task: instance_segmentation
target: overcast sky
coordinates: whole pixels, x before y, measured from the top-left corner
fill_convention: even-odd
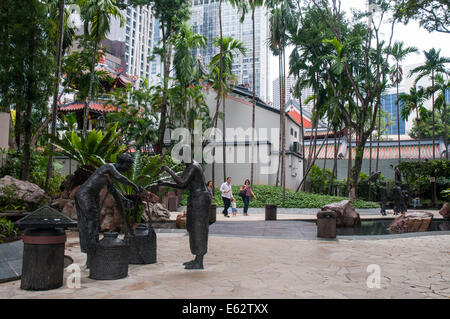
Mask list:
[[[419,27],[419,23],[412,21],[407,25],[400,23],[395,25],[393,41],[403,41],[406,46],[414,46],[418,48],[420,52],[419,54],[410,54],[403,63],[404,66],[423,63],[425,59],[423,52],[432,48],[441,49],[441,56],[450,57],[450,34],[435,32],[430,33],[424,29]],[[348,12],[352,9],[365,10],[367,9],[366,0],[342,0],[342,9]],[[271,57],[270,73],[271,77],[270,84],[270,97],[272,98],[272,81],[278,77],[278,64],[277,57]],[[382,29],[383,36],[387,42],[390,36],[390,26],[387,26]]]

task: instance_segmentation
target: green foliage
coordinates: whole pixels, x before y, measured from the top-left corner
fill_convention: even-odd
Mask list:
[[[408,23],[410,19],[418,21],[421,27],[425,28],[427,31],[431,32],[435,31],[450,34],[450,5],[448,0],[402,0],[400,1],[396,1],[394,16],[401,21],[405,23]]]
[[[56,136],[48,136],[56,148],[55,152],[65,155],[83,165],[91,166],[95,168],[107,163],[115,162],[118,155],[126,150],[126,146],[120,144],[121,132],[117,130],[118,122],[107,126],[104,133],[100,130],[93,129],[86,138],[74,131],[67,132],[62,139]]]
[[[48,155],[39,151],[33,151],[31,154],[31,158],[30,162],[31,166],[30,178],[29,181],[37,185],[44,190],[48,160]],[[7,159],[5,164],[0,169],[0,178],[1,178],[7,175],[11,176],[17,179],[20,179],[21,164],[21,153],[14,149],[10,149],[7,154]],[[48,195],[53,196],[57,196],[60,192],[60,186],[64,178],[59,172],[62,168],[62,164],[54,161],[54,172],[49,182],[49,186]]]
[[[108,103],[112,104],[121,109],[117,112],[112,112],[107,114],[107,121],[111,123],[117,122],[121,129],[123,142],[128,145],[132,145],[137,150],[142,151],[157,141],[157,115],[152,109],[152,91],[153,87],[149,87],[147,80],[144,80],[139,89],[137,89],[128,84],[125,88],[118,88],[112,92],[111,100]]]
[[[180,163],[176,164],[170,156],[165,154],[163,155],[159,154],[154,156],[145,155],[138,151],[132,155],[134,163],[129,171],[125,173],[126,177],[138,186],[140,186],[145,189],[155,185],[158,180],[166,181],[170,179],[170,176],[161,176],[161,170],[162,166],[168,166],[177,173],[182,172],[185,166]],[[120,184],[122,183],[116,183],[117,188],[124,194],[129,194],[127,195],[135,194],[135,192],[131,186]]]
[[[15,211],[26,211],[28,207],[25,203],[22,198],[17,198],[16,194],[17,192],[17,186],[15,185],[10,185],[8,186],[4,186],[2,189],[3,196],[0,196],[0,211],[6,211],[10,210]]]
[[[0,217],[0,243],[2,243],[5,237],[6,238],[7,238],[11,236],[14,238],[17,236],[17,230],[15,227],[14,223],[9,220],[5,217]]]
[[[274,204],[279,207],[290,208],[320,208],[328,204],[348,199],[349,198],[343,197],[333,196],[314,194],[302,192],[296,192],[286,189],[286,201],[284,207],[282,204],[282,188],[280,187],[260,185],[253,186],[253,190],[258,200],[251,199],[249,207],[262,208],[267,204]],[[358,200],[352,204],[357,208],[379,208],[379,205],[375,203]],[[241,185],[237,186],[232,186],[233,194],[236,199],[237,207],[242,208],[243,204],[242,198],[238,196]],[[215,188],[215,199],[211,202],[219,207],[224,207],[219,188]],[[186,205],[186,196],[184,195],[181,205]]]
[[[421,116],[418,126],[417,121],[414,121],[411,130],[408,132],[409,136],[415,139],[421,138],[422,139],[428,139],[432,138],[433,126],[432,111],[424,110],[423,117]],[[435,137],[445,136],[445,126],[443,122],[441,112],[435,112],[435,121],[434,125],[435,129]],[[450,108],[447,108],[446,112],[447,114],[447,119],[450,119]],[[447,135],[447,140],[450,140],[450,131]]]
[[[308,178],[310,179],[311,183],[311,189],[313,193],[319,194],[323,194],[328,193],[329,184],[331,179],[332,171],[328,169],[325,169],[325,174],[323,174],[323,170],[316,165],[313,165],[309,174]]]
[[[442,159],[443,160],[434,160],[422,162],[414,162],[404,161],[399,165],[399,169],[405,179],[406,184],[407,184],[412,192],[415,189],[420,189],[420,193],[431,199],[432,187],[429,177],[436,176],[436,182],[437,194],[438,194],[450,187],[450,161]]]

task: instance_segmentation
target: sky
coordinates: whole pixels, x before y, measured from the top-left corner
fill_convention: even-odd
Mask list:
[[[422,64],[425,60],[423,52],[432,48],[441,49],[440,55],[443,56],[450,57],[450,34],[435,32],[430,33],[424,29],[419,27],[419,23],[415,21],[410,21],[408,25],[398,23],[395,25],[393,41],[403,41],[406,46],[413,46],[419,49],[419,54],[412,53],[404,60],[403,65],[406,66],[416,64]],[[342,10],[348,12],[352,9],[366,10],[367,6],[365,0],[342,0]],[[278,76],[278,62],[277,57],[271,57],[270,72],[271,77],[270,84],[270,97],[272,98],[272,83]],[[383,38],[388,42],[390,35],[390,25],[388,25],[381,30]],[[287,57],[290,50],[285,52]]]

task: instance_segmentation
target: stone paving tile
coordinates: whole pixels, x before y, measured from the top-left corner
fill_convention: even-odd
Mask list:
[[[0,284],[0,298],[268,298],[450,298],[450,268],[448,264],[450,249],[450,235],[445,235],[410,238],[401,238],[382,240],[346,240],[340,239],[336,241],[251,238],[210,236],[208,253],[205,257],[205,271],[188,271],[183,269],[182,263],[192,258],[189,249],[188,235],[175,233],[158,233],[158,263],[150,265],[130,265],[129,276],[121,280],[109,281],[96,281],[88,278],[88,271],[82,270],[81,289],[70,289],[65,285],[59,289],[42,292],[21,291],[19,281]],[[381,289],[367,289],[366,280],[370,274],[366,271],[368,264],[378,264],[381,268]],[[71,233],[69,237],[66,253],[72,257],[76,263],[85,264],[85,255],[80,253],[76,233]]]

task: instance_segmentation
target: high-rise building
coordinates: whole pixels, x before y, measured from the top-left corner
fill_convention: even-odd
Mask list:
[[[253,80],[252,52],[253,48],[252,24],[251,13],[247,14],[243,23],[240,22],[241,13],[227,2],[222,1],[222,22],[223,36],[230,36],[242,42],[246,49],[246,55],[235,55],[232,69],[237,78],[238,84],[249,84],[249,89],[252,90]],[[203,62],[206,65],[211,61],[212,57],[218,53],[219,49],[213,46],[213,39],[219,37],[219,21],[218,17],[219,7],[219,0],[193,0],[191,4],[191,14],[190,23],[193,27],[193,31],[206,37],[208,44],[206,48],[197,50],[196,53],[200,55]],[[269,85],[269,49],[267,45],[267,40],[269,36],[269,26],[267,9],[263,7],[255,9],[255,78],[256,94],[263,100],[270,100]]]
[[[272,97],[273,99],[272,103],[273,107],[279,109],[280,107],[280,79],[279,77],[274,80],[273,81],[272,90],[273,88],[273,93]],[[296,83],[295,78],[291,77],[286,77],[285,80],[285,101],[287,102],[288,100],[293,98],[293,94],[292,91]]]
[[[285,92],[286,97],[285,99],[286,103],[289,99],[295,99],[293,93],[294,87],[296,83],[296,79],[293,77],[286,77]],[[305,104],[305,100],[314,94],[312,88],[308,87],[304,87],[301,92],[302,106],[304,110],[312,111],[312,102]],[[273,107],[279,109],[280,105],[280,98],[279,77],[272,82],[273,96],[272,95],[273,100]]]
[[[153,54],[154,38],[154,30],[155,20],[149,5],[145,6],[129,6],[121,12],[127,22],[121,27],[119,19],[112,19],[110,32],[107,36],[108,40],[125,42],[125,50],[126,72],[131,75],[136,75],[141,79],[146,78],[150,80],[151,76],[152,61],[148,58]]]

